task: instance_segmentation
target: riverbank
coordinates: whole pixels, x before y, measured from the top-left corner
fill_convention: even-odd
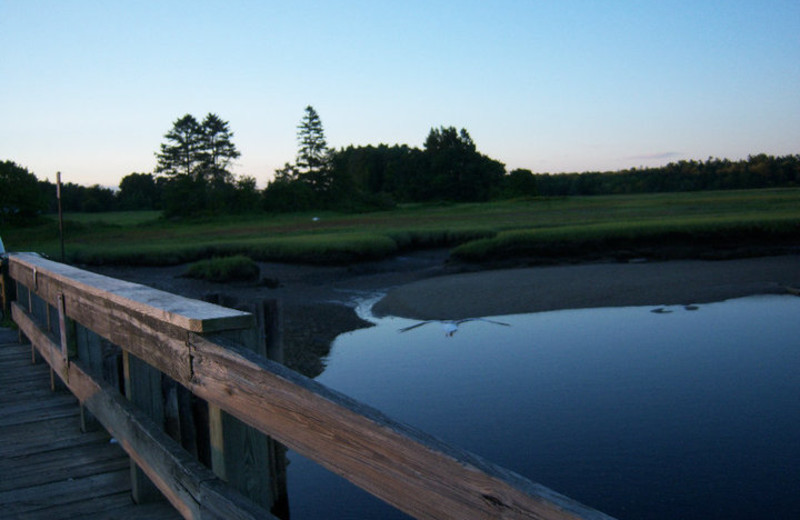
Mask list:
[[[423,320],[432,319],[450,319],[582,308],[705,303],[758,294],[781,294],[792,288],[800,287],[800,256],[792,255],[717,261],[684,260],[657,262],[607,263],[510,269],[458,274],[414,282],[392,289],[373,309],[376,315],[392,315]]]
[[[800,255],[794,255],[711,261],[687,260],[617,263],[613,262],[487,270],[475,265],[451,262],[446,250],[420,251],[386,260],[339,267],[268,263],[260,263],[262,284],[242,283],[220,284],[185,278],[186,266],[162,267],[109,267],[92,269],[100,273],[198,299],[214,293],[221,293],[246,301],[277,299],[282,313],[284,353],[286,365],[312,378],[321,373],[332,341],[341,333],[372,325],[356,316],[354,305],[358,299],[381,294],[386,294],[373,308],[375,315],[393,315],[417,319],[456,319],[577,308],[704,303],[757,294],[787,293],[787,287],[800,287]]]

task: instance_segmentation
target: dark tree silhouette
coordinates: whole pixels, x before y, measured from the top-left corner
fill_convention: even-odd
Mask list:
[[[172,177],[182,175],[197,180],[201,177],[201,170],[204,163],[204,156],[202,150],[202,128],[194,116],[187,114],[174,122],[172,128],[163,136],[168,142],[160,144],[160,152],[156,153],[157,160],[156,172]]]
[[[296,162],[296,173],[298,180],[308,184],[315,192],[323,192],[330,188],[331,183],[330,172],[330,155],[319,115],[312,106],[306,106],[305,114],[298,128],[297,138],[299,147]]]
[[[21,223],[34,217],[40,212],[46,209],[46,204],[38,185],[36,177],[26,169],[11,161],[1,161],[0,166],[0,223]]]

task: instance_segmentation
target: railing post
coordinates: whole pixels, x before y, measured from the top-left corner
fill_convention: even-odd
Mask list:
[[[13,280],[16,288],[16,300],[20,305],[27,304],[27,310],[30,314],[31,310],[30,293],[27,287],[17,280]],[[31,363],[36,364],[37,360],[35,347],[32,341],[30,345],[31,351]],[[18,342],[23,344],[24,338],[21,328],[18,331]]]
[[[261,506],[269,509],[280,516],[281,511],[288,511],[288,501],[286,487],[286,473],[285,448],[269,437],[209,403],[209,431],[212,469],[217,476],[226,481],[236,489]],[[282,362],[282,347],[277,332],[279,328],[277,321],[279,317],[277,304],[271,301],[245,304],[227,296],[209,295],[206,300],[228,307],[249,312],[256,317],[256,325],[249,329],[230,331],[227,335],[248,349],[264,357],[271,356]]]
[[[164,418],[164,409],[161,390],[161,373],[129,353],[123,350],[123,366],[125,394],[130,401],[158,424],[163,424]],[[136,503],[144,503],[163,499],[160,492],[133,460],[131,460],[131,475],[132,497]]]
[[[98,380],[103,380],[103,366],[102,341],[99,336],[83,326],[77,323],[75,327],[76,335],[77,358],[86,369]],[[81,417],[81,431],[86,432],[98,430],[101,426],[82,402],[80,405]]]
[[[10,317],[10,309],[11,293],[14,286],[8,282],[8,267],[7,262],[3,256],[0,256],[0,315],[7,318]],[[2,244],[0,241],[0,253],[3,253]]]

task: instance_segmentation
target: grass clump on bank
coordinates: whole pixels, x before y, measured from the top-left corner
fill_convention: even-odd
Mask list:
[[[260,273],[260,269],[256,262],[244,255],[237,255],[229,257],[214,257],[210,259],[202,260],[196,262],[190,265],[185,276],[189,278],[198,279],[221,283],[240,281],[254,281],[259,279]]]

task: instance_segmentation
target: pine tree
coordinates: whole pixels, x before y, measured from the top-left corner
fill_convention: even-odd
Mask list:
[[[156,154],[158,161],[155,172],[166,175],[168,181],[164,183],[164,210],[167,215],[181,215],[205,213],[222,213],[234,210],[236,185],[233,175],[229,169],[231,162],[241,155],[231,140],[233,135],[229,128],[228,123],[215,114],[209,113],[201,124],[189,113],[173,123],[173,128],[164,136],[168,142],[161,144],[160,153]]]
[[[229,123],[215,114],[209,113],[203,121],[201,127],[202,133],[200,151],[203,172],[203,176],[206,180],[216,184],[231,182],[233,177],[228,168],[233,160],[239,157],[240,153],[232,141],[233,133],[229,128]]]
[[[299,180],[307,184],[315,191],[319,192],[324,191],[330,186],[330,153],[328,149],[321,121],[318,114],[312,106],[306,106],[305,114],[298,128],[298,140],[299,148],[296,162],[297,176]]]
[[[195,179],[200,174],[202,163],[201,147],[202,143],[202,128],[194,116],[187,114],[174,122],[171,130],[163,136],[169,142],[160,144],[160,152],[155,154],[158,160],[155,171],[171,177],[184,176]]]
[[[233,134],[229,128],[229,123],[215,114],[209,113],[200,124],[194,116],[187,114],[174,122],[171,130],[164,137],[169,142],[161,144],[160,153],[156,154],[158,160],[156,172],[172,177],[183,175],[197,182],[232,182],[232,175],[229,169],[231,161],[241,156],[232,140]]]

